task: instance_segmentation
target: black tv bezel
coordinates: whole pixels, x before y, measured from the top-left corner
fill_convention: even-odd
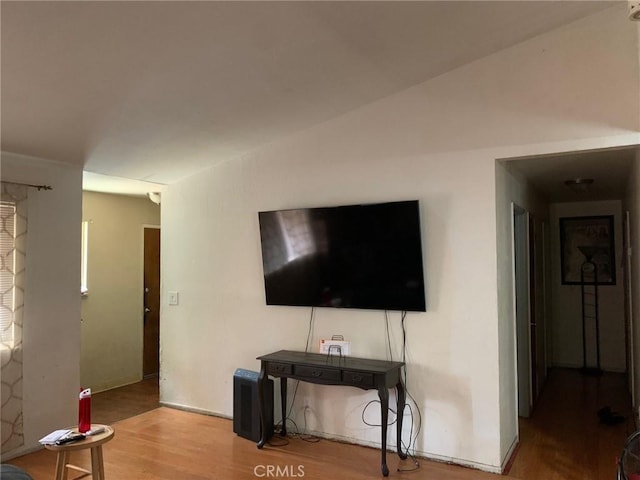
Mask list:
[[[343,204],[331,206],[324,206],[302,207],[260,211],[258,211],[258,220],[260,232],[260,246],[264,285],[265,304],[269,306],[281,306],[325,308],[390,311],[426,312],[426,294],[425,290],[426,284],[425,280],[424,253],[421,210],[419,200],[416,199],[412,200],[405,200],[351,204]],[[287,302],[282,303],[278,302],[270,301],[268,293],[267,280],[267,274],[265,274],[264,241],[262,237],[261,224],[260,218],[264,214],[273,214],[279,212],[295,211],[336,210],[344,208],[373,207],[379,207],[394,204],[411,204],[416,206],[416,216],[417,232],[419,239],[419,247],[418,252],[421,281],[422,293],[419,297],[420,305],[404,305],[402,309],[394,305],[388,305],[387,307],[313,304],[310,302],[303,303]]]

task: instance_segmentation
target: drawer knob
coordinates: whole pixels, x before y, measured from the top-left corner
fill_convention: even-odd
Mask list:
[[[357,375],[357,374],[352,376],[353,381],[357,382],[361,382],[363,378],[361,375]]]
[[[320,377],[322,375],[322,371],[317,371],[315,370],[311,372],[313,377]]]

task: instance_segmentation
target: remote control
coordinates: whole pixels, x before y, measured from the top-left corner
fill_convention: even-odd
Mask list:
[[[85,434],[71,434],[56,441],[55,444],[57,445],[61,445],[72,442],[80,440],[85,438]]]

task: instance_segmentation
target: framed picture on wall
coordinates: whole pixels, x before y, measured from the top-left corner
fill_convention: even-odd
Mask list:
[[[581,273],[583,264],[589,261],[596,265],[597,273],[597,283],[603,285],[615,285],[616,281],[615,270],[615,252],[613,215],[606,216],[568,217],[559,219],[560,225],[561,268],[562,284],[569,285],[581,283]],[[593,278],[585,277],[585,281],[592,282]]]

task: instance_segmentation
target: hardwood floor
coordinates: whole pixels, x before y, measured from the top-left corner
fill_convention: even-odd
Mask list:
[[[268,445],[262,450],[257,449],[255,443],[234,434],[230,420],[162,407],[114,424],[115,438],[103,446],[106,478],[110,480],[120,479],[143,480],[254,480],[271,465],[285,469],[299,477],[314,480],[331,478],[361,480],[382,478],[380,471],[380,452],[375,449],[326,441],[311,443],[292,438],[287,446],[276,447]],[[421,461],[420,469],[410,474],[412,478],[419,480],[445,479],[450,480],[496,480],[496,475],[434,462]],[[55,453],[44,450],[15,459],[10,462],[28,471],[35,480],[50,480],[55,470]],[[389,454],[389,467],[393,478],[402,475],[396,471],[399,466],[411,467],[411,462],[400,462],[396,454]],[[88,455],[83,451],[72,455],[71,462],[85,468],[91,467]],[[295,477],[291,473],[283,478]]]
[[[92,422],[110,425],[118,421],[135,416],[148,411],[159,407],[159,389],[158,378],[156,377],[122,387],[110,390],[93,395],[92,400]]]
[[[578,369],[552,369],[549,375],[540,399],[530,419],[520,419],[520,447],[508,475],[522,479],[567,480],[577,479],[600,480],[611,480],[615,478],[616,467],[615,463],[628,436],[635,431],[630,395],[627,390],[626,374],[605,373],[601,376],[582,375]],[[618,425],[608,425],[601,423],[597,413],[599,409],[606,406],[625,416],[626,420]]]
[[[375,449],[323,440],[312,444],[299,438],[292,438],[287,445],[278,446],[277,439],[260,451],[254,443],[234,434],[230,420],[161,407],[120,421],[106,422],[110,415],[128,415],[125,400],[118,407],[114,399],[105,402],[106,408],[95,406],[96,422],[112,423],[116,431],[115,438],[104,446],[106,478],[110,480],[212,480],[254,480],[262,475],[265,479],[268,466],[280,469],[280,478],[328,479],[380,479],[380,452]],[[388,454],[390,477],[410,477],[415,480],[556,480],[612,480],[615,476],[615,460],[626,438],[634,429],[623,375],[608,374],[598,377],[584,377],[579,372],[568,370],[553,370],[532,418],[521,422],[521,445],[508,475],[501,476],[461,467],[420,459],[420,468],[412,472],[398,472],[397,468],[412,468],[411,460],[402,461],[393,453]],[[37,480],[50,480],[55,470],[55,455],[51,451],[42,450],[10,461],[29,472]],[[600,424],[596,411],[605,405],[628,416],[628,421],[614,426]],[[130,414],[138,410],[140,400],[133,400],[134,393],[123,391],[110,393],[131,400]],[[71,461],[89,468],[89,457],[80,452]],[[136,385],[125,389],[146,391],[150,386]]]

